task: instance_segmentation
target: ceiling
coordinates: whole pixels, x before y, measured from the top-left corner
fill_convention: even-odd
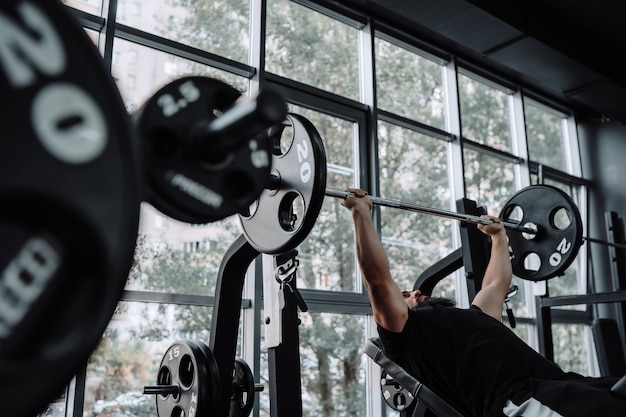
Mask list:
[[[555,101],[576,109],[580,119],[626,123],[626,1],[622,0],[343,0],[338,2],[427,41],[480,68],[485,68],[531,91],[542,94]]]

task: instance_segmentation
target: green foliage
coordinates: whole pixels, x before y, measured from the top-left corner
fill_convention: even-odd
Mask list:
[[[328,91],[355,99],[359,97],[358,75],[359,71],[358,52],[358,31],[354,28],[341,24],[333,19],[313,12],[294,2],[286,0],[269,0],[267,8],[266,58],[265,64],[267,70]]]

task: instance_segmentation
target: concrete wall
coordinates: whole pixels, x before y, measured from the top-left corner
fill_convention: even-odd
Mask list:
[[[590,237],[607,240],[605,213],[609,211],[615,212],[622,218],[626,218],[626,126],[620,123],[611,122],[607,123],[591,122],[578,124],[581,155],[584,178],[592,181],[589,190],[589,228],[585,234]],[[594,284],[594,291],[599,292],[612,290],[611,264],[613,260],[608,246],[587,242],[581,250],[587,250],[588,245],[592,263],[589,270],[589,278]],[[598,305],[600,316],[617,318],[619,314],[615,304]],[[617,261],[626,262],[622,257]]]

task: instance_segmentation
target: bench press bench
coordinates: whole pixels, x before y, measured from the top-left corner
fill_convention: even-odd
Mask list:
[[[410,417],[425,417],[433,414],[439,417],[465,417],[433,391],[397,364],[384,355],[379,338],[369,338],[364,345],[363,351],[390,376],[409,392],[415,398],[416,402]],[[405,416],[409,416],[412,405],[403,410]],[[433,413],[427,414],[428,410]]]
[[[426,417],[434,415],[438,417],[466,417],[448,403],[440,396],[434,392],[420,381],[386,356],[383,351],[379,338],[375,337],[367,340],[363,349],[364,353],[380,366],[383,370],[412,395],[416,402],[410,415],[412,404],[404,410],[402,415],[409,417]],[[622,399],[626,400],[626,375],[615,383],[611,389],[612,394]],[[430,410],[431,414],[427,414]]]

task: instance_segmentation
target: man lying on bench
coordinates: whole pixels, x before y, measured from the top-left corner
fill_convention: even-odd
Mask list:
[[[348,189],[356,195],[341,201],[342,205],[351,211],[354,223],[357,256],[385,354],[392,360],[448,401],[455,409],[467,416],[482,417],[524,416],[529,417],[587,417],[591,415],[606,417],[626,417],[626,401],[612,395],[609,390],[619,378],[592,378],[564,371],[535,351],[501,322],[502,306],[512,279],[512,274],[506,231],[495,217],[485,216],[493,220],[494,224],[477,226],[482,232],[491,236],[492,244],[490,260],[484,276],[481,290],[477,293],[469,309],[457,309],[451,300],[427,297],[418,291],[402,291],[391,276],[389,261],[374,227],[371,213],[372,203],[363,197],[368,193],[358,189]]]

